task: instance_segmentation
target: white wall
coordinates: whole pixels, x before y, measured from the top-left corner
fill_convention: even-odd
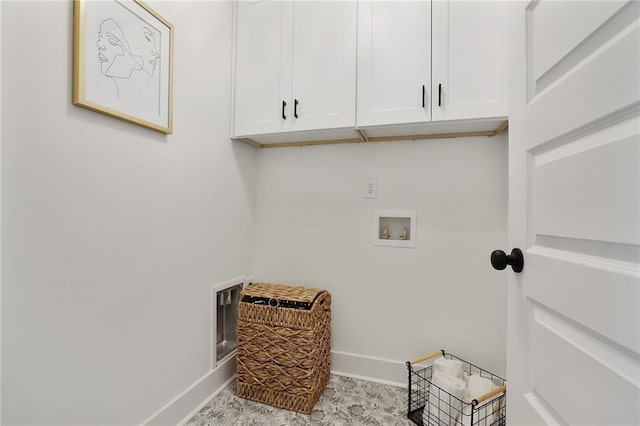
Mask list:
[[[2,3],[2,216],[2,424],[78,424],[139,424],[210,371],[210,286],[252,272],[254,169],[256,151],[249,146],[229,143],[231,4],[226,2],[150,1],[146,2],[175,26],[174,135],[167,136],[72,105],[72,1]]]
[[[348,371],[401,382],[405,374],[402,361],[441,347],[504,374],[505,302],[506,274],[489,269],[489,251],[506,247],[506,137],[260,150],[229,142],[231,4],[223,2],[147,1],[175,26],[174,135],[166,136],[71,105],[72,1],[1,2],[2,165],[1,400],[3,424],[135,424],[147,420],[191,386],[202,396],[211,391],[209,293],[211,285],[252,272],[254,251],[258,278],[325,287],[334,295],[333,359]],[[371,245],[374,209],[416,209],[419,216],[417,249],[382,248]],[[378,179],[378,200],[363,200],[362,187],[367,177]]]
[[[2,349],[1,351],[2,343],[2,293],[2,255],[1,257],[2,249],[2,244],[1,225],[0,227],[0,423],[1,425],[2,413],[2,397],[1,399],[2,391]],[[1,162],[2,140],[2,109],[0,104],[0,224],[1,222],[2,201],[1,178]],[[0,53],[0,101],[2,98],[2,56]],[[0,0],[0,35],[2,32],[2,3]],[[2,37],[0,36],[0,52],[2,52]]]
[[[506,247],[507,177],[507,137],[503,135],[496,137],[260,150],[256,208],[256,272],[258,279],[322,287],[333,294],[333,333],[334,369],[401,383],[406,381],[404,361],[442,348],[500,374],[505,372],[506,273],[493,271],[488,257],[493,249]],[[376,209],[417,211],[417,247],[413,249],[373,247],[373,216]],[[363,199],[363,186],[368,177],[377,178],[378,198],[374,200]]]

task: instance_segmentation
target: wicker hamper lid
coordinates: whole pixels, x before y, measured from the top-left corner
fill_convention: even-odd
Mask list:
[[[326,290],[301,286],[293,286],[275,283],[269,283],[261,282],[259,283],[254,283],[243,290],[242,295],[245,296],[282,300],[303,302],[312,304],[317,297]]]

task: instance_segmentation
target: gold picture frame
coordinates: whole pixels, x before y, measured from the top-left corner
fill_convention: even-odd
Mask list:
[[[173,26],[140,0],[74,0],[73,104],[167,134],[173,133],[173,83]]]

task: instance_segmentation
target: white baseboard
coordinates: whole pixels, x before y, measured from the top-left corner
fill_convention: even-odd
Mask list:
[[[235,356],[229,358],[216,368],[210,371],[175,398],[142,423],[143,426],[160,426],[177,425],[182,426],[213,398],[231,383],[235,378]]]
[[[186,416],[185,416],[183,420],[178,423],[177,426],[183,426],[191,419],[204,407],[220,393],[230,385],[232,384],[235,379],[235,372],[222,386],[217,389],[208,397],[202,402]]]
[[[206,374],[144,422],[142,426],[161,426],[174,425],[183,426],[202,408],[230,384],[235,378],[235,355],[223,361],[220,366]],[[407,377],[407,372],[405,363],[398,361],[340,352],[332,351],[332,374],[399,387],[406,387]]]
[[[406,387],[407,379],[407,368],[404,362],[340,352],[332,351],[332,366],[331,373],[337,375],[375,382],[398,387]]]
[[[211,287],[211,309],[210,318],[211,340],[210,344],[211,370],[141,424],[143,426],[155,426],[176,425],[181,426],[188,422],[196,413],[230,384],[235,378],[235,350],[221,361],[216,361],[215,334],[216,326],[215,322],[216,314],[214,310],[216,305],[216,295],[217,291],[239,284],[246,286],[255,280],[255,276],[240,276]]]

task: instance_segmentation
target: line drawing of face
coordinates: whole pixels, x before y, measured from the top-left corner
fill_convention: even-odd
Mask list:
[[[143,26],[142,31],[142,52],[140,52],[143,59],[142,68],[149,76],[153,76],[160,58],[157,45],[157,34],[153,29],[147,26]]]
[[[134,70],[140,70],[142,67],[142,58],[131,54],[128,42],[121,28],[115,20],[111,18],[107,18],[100,24],[98,36],[96,44],[98,49],[98,58],[100,62],[100,67],[101,73],[108,77],[117,78],[130,78]]]

